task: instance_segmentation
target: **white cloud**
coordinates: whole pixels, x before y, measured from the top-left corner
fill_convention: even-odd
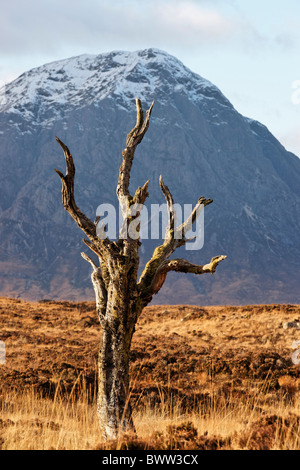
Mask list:
[[[58,54],[67,53],[70,49],[88,52],[108,50],[114,48],[139,48],[153,46],[157,47],[162,44],[161,48],[168,44],[191,46],[199,40],[214,44],[222,44],[224,40],[234,34],[238,25],[231,19],[214,9],[213,5],[207,6],[207,2],[192,0],[168,0],[162,1],[154,0],[142,2],[135,0],[120,1],[102,0],[103,1],[89,0],[82,1],[76,0],[53,1],[47,0],[41,2],[37,0],[11,0],[1,6],[0,27],[0,53],[2,57],[14,55],[19,56],[37,54]]]
[[[219,0],[134,0],[84,0],[46,0],[42,1],[36,0],[12,0],[8,2],[0,0],[1,5],[0,28],[0,69],[2,81],[9,77],[15,77],[24,71],[44,63],[83,53],[100,53],[116,49],[135,50],[150,47],[156,47],[182,58],[215,47],[223,48],[226,43],[237,44],[236,37],[242,32],[238,21],[218,10]]]
[[[203,6],[191,1],[183,1],[175,3],[173,2],[165,2],[156,6],[157,21],[161,24],[163,31],[163,26],[166,28],[168,33],[172,32],[177,40],[181,41],[185,41],[185,37],[178,35],[183,33],[189,36],[194,35],[199,35],[214,42],[218,42],[234,32],[235,26],[234,22],[215,10],[213,9],[204,8]]]

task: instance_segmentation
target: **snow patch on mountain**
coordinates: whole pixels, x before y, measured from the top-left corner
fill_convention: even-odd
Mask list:
[[[128,110],[132,105],[132,101],[137,97],[141,97],[146,101],[150,102],[155,99],[166,99],[162,97],[178,93],[185,95],[194,102],[213,100],[217,97],[222,106],[232,107],[229,101],[225,98],[217,87],[207,80],[194,73],[176,58],[159,49],[146,49],[146,50],[131,52],[117,51],[95,55],[86,54],[50,63],[26,72],[5,87],[5,98],[0,101],[0,112],[9,113],[21,116],[32,125],[42,125],[47,127],[74,107],[78,108],[94,103],[95,105],[105,98],[113,98],[120,107]],[[164,93],[159,92],[164,86]],[[170,92],[166,93],[166,87]]]

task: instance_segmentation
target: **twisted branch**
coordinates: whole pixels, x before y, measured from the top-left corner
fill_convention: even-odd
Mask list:
[[[75,167],[72,155],[68,147],[57,137],[55,138],[63,150],[66,163],[66,176],[59,170],[55,169],[55,172],[60,176],[62,183],[62,202],[65,209],[70,214],[77,224],[80,229],[86,234],[90,241],[83,240],[98,256],[103,257],[103,253],[105,252],[115,256],[119,256],[119,251],[116,244],[107,239],[101,239],[97,236],[96,229],[98,221],[93,222],[80,210],[76,204],[74,194]]]
[[[116,191],[123,217],[123,223],[120,232],[120,238],[118,242],[118,246],[124,255],[129,259],[134,260],[137,265],[134,271],[137,273],[139,256],[138,251],[140,243],[138,232],[140,227],[138,219],[142,208],[148,195],[149,180],[142,187],[138,187],[133,198],[130,194],[129,187],[131,170],[136,148],[142,140],[148,129],[152,110],[154,103],[152,103],[146,114],[145,118],[140,100],[136,99],[137,118],[135,127],[131,130],[127,136],[126,142],[126,146],[122,153],[123,160],[119,170],[119,177]],[[128,229],[134,220],[136,224],[134,232],[134,238]]]
[[[139,99],[136,99],[137,117],[136,126],[128,133],[126,141],[126,147],[122,153],[123,160],[119,170],[119,177],[116,191],[122,211],[125,220],[127,216],[128,204],[129,197],[133,203],[129,190],[130,174],[136,148],[142,140],[149,127],[150,119],[154,101],[146,113],[146,117],[144,118],[141,102]],[[138,193],[135,194],[135,199],[141,199],[143,204],[148,194],[147,192],[148,184],[147,182],[143,187],[138,189]]]
[[[154,251],[152,257],[147,263],[139,281],[138,286],[140,290],[140,294],[146,304],[151,300],[152,296],[158,292],[165,281],[168,272],[173,271],[198,274],[210,273],[214,273],[218,264],[227,257],[224,255],[212,258],[211,263],[201,266],[195,265],[185,260],[168,260],[171,254],[178,248],[186,244],[190,239],[186,239],[186,234],[191,230],[193,225],[199,216],[204,207],[212,203],[213,201],[202,196],[193,209],[190,215],[180,226],[176,227],[176,212],[174,206],[174,201],[171,193],[168,187],[163,182],[162,176],[160,176],[160,186],[166,200],[169,216],[169,223],[167,227],[163,244],[157,247]]]
[[[169,217],[169,223],[167,229],[166,228],[165,240],[171,239],[173,240],[175,235],[176,219],[176,212],[174,208],[174,201],[169,189],[164,183],[161,174],[159,179],[160,187],[165,197],[168,209]]]
[[[96,302],[96,306],[99,320],[101,325],[105,327],[105,318],[107,303],[107,292],[105,284],[102,275],[101,268],[96,265],[95,263],[86,253],[82,252],[81,255],[83,259],[90,263],[93,269],[91,276],[92,283],[94,288]]]
[[[55,168],[56,173],[60,176],[62,183],[62,198],[63,206],[72,217],[80,228],[85,232],[87,236],[93,240],[96,238],[96,228],[93,222],[85,216],[85,215],[78,207],[75,202],[74,193],[75,166],[73,160],[72,154],[70,152],[68,147],[57,137],[56,138],[57,141],[62,148],[65,156],[66,164],[66,174],[64,177],[63,173],[56,169]]]
[[[188,218],[180,226],[176,227],[176,212],[174,206],[174,201],[171,193],[168,187],[163,182],[162,176],[160,176],[160,186],[166,200],[169,214],[169,223],[167,227],[163,244],[157,247],[154,251],[152,257],[147,263],[138,283],[141,292],[149,292],[149,286],[153,283],[158,270],[160,269],[165,260],[167,260],[176,249],[186,244],[190,239],[186,239],[186,234],[191,230],[192,226],[197,219],[204,207],[212,203],[213,201],[202,196],[198,201]],[[170,270],[169,268],[166,273]]]
[[[158,293],[165,281],[167,276],[167,272],[173,271],[185,273],[190,273],[198,275],[209,273],[214,274],[219,263],[227,258],[227,256],[223,255],[212,258],[209,264],[203,265],[198,265],[191,263],[187,260],[183,259],[166,260],[161,263],[159,267],[156,271],[153,277],[151,284],[146,287],[143,292],[144,301],[148,302],[151,300],[152,296]]]

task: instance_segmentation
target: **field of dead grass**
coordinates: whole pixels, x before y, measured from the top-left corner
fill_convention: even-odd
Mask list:
[[[111,449],[115,448],[136,449],[300,449],[300,368],[292,362],[292,343],[300,338],[300,330],[284,329],[282,324],[300,319],[300,307],[295,305],[263,305],[239,307],[151,306],[146,308],[136,328],[131,353],[131,399],[133,406],[137,436],[125,436],[118,442],[101,443],[95,409],[97,351],[101,333],[92,302],[28,302],[0,297],[0,340],[6,343],[6,363],[0,366],[0,447],[4,449]]]

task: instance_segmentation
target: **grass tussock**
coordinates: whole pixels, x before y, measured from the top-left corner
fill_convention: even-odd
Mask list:
[[[300,450],[300,368],[291,361],[293,342],[300,338],[296,330],[283,328],[283,323],[300,318],[300,306],[286,305],[233,307],[153,306],[145,309],[134,335],[131,354],[131,383],[130,396],[136,433],[125,435],[114,441],[102,442],[96,414],[96,398],[97,383],[96,368],[100,331],[93,303],[54,302],[50,301],[33,303],[0,298],[0,338],[6,345],[6,363],[0,366],[0,448],[4,450],[96,449],[187,450]]]
[[[234,396],[212,396],[211,401],[188,412],[179,406],[174,406],[174,402],[167,395],[153,408],[150,403],[134,409],[134,420],[137,434],[123,434],[118,440],[101,442],[100,431],[96,416],[96,403],[91,400],[83,380],[76,394],[71,392],[67,397],[58,384],[55,396],[48,399],[32,388],[22,391],[2,390],[0,404],[0,446],[2,450],[177,450],[300,450],[300,401],[298,392],[292,401],[287,401],[284,393],[275,401],[263,385],[251,390],[250,398],[237,401]]]

